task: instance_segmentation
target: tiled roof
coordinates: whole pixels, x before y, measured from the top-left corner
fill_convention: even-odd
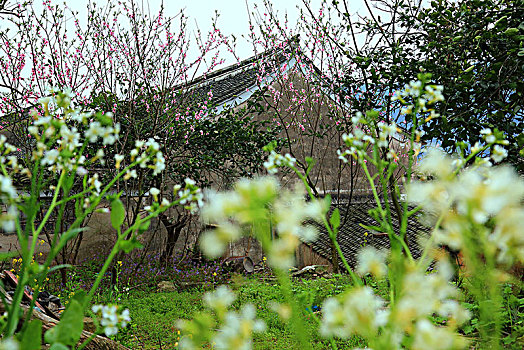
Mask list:
[[[189,94],[190,101],[203,101],[207,100],[209,91],[212,91],[213,97],[210,103],[215,106],[219,106],[242,95],[247,90],[257,86],[257,75],[261,62],[268,58],[277,60],[276,64],[283,64],[287,59],[284,50],[269,50],[224,68],[199,77],[186,84],[180,85],[173,88],[176,90],[186,91],[182,94],[187,98]]]
[[[341,218],[341,225],[337,236],[337,240],[346,259],[351,267],[355,266],[357,253],[363,246],[372,246],[378,249],[390,249],[390,244],[389,239],[387,235],[376,232],[374,233],[362,227],[361,224],[368,226],[378,226],[376,221],[369,215],[368,211],[377,207],[372,201],[366,203],[357,203],[339,207]],[[408,218],[408,231],[407,235],[409,247],[414,258],[418,258],[421,254],[421,250],[418,244],[419,238],[429,235],[430,229],[419,222],[415,215]],[[313,223],[319,230],[319,236],[315,242],[307,243],[314,251],[326,259],[331,260],[331,240],[324,225]],[[392,216],[395,232],[399,232],[398,217],[393,209]],[[339,265],[343,268],[341,261]]]

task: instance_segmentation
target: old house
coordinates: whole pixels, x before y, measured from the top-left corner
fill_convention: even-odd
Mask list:
[[[343,251],[352,266],[355,262],[355,253],[366,244],[381,248],[389,248],[389,240],[387,236],[368,232],[359,224],[369,224],[368,210],[374,207],[369,197],[368,184],[356,163],[343,164],[338,158],[336,150],[343,147],[342,134],[347,131],[347,125],[351,124],[348,118],[350,107],[331,94],[322,83],[323,76],[313,63],[302,57],[295,43],[292,42],[287,46],[265,52],[197,79],[185,87],[188,91],[195,91],[197,96],[212,96],[217,113],[229,108],[239,109],[251,103],[259,104],[261,108],[252,110],[253,116],[258,119],[271,121],[282,126],[283,152],[290,152],[297,160],[297,166],[305,172],[308,158],[316,159],[316,164],[308,175],[309,184],[317,195],[332,194],[333,205],[342,208],[342,224],[338,238]],[[297,263],[299,267],[314,264],[331,265],[331,243],[324,228],[319,227],[320,234],[317,241],[309,244],[303,244],[297,251]],[[260,261],[262,254],[260,247],[253,239],[246,238],[241,241],[230,245],[226,257],[250,256],[255,262]],[[408,240],[412,242],[412,249],[415,257],[419,256],[418,237],[427,233],[425,228],[412,218],[409,225]],[[294,174],[282,174],[280,179],[284,185],[293,183],[297,180]],[[394,147],[400,148],[404,146],[401,139],[393,140]]]
[[[208,114],[220,117],[221,113],[231,109],[236,110],[249,107],[253,117],[259,120],[267,120],[281,127],[283,151],[291,153],[297,160],[297,166],[305,172],[308,157],[317,162],[307,177],[308,183],[317,195],[331,193],[335,199],[333,205],[351,204],[344,213],[339,237],[340,243],[351,262],[357,249],[365,243],[386,247],[388,239],[374,235],[367,237],[358,223],[367,217],[367,208],[371,208],[369,203],[359,202],[358,198],[364,198],[368,192],[368,185],[356,163],[343,164],[338,158],[336,150],[343,147],[342,135],[350,123],[350,107],[332,95],[322,82],[324,78],[319,69],[300,54],[295,41],[277,48],[269,50],[242,61],[200,77],[186,84],[173,88],[194,101],[207,101],[215,110]],[[104,214],[94,213],[88,225],[91,229],[84,234],[81,256],[89,256],[92,252],[108,248],[115,236]],[[320,227],[321,233],[317,242],[302,246],[297,253],[298,265],[314,264],[318,261],[330,260],[329,244]],[[256,262],[261,260],[263,254],[258,243],[252,239],[246,238],[230,246],[227,256],[249,256]],[[189,250],[195,244],[202,229],[197,222],[186,226],[176,242],[175,251]],[[162,249],[166,243],[166,228],[157,221],[152,224],[154,231],[146,238],[153,243],[147,246],[152,249]],[[292,185],[296,180],[296,176],[284,173],[280,176],[283,185]],[[215,184],[227,184],[234,180],[229,178],[216,178]]]

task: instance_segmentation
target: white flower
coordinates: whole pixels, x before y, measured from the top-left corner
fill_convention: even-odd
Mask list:
[[[443,86],[439,85],[426,85],[425,88],[425,92],[424,97],[428,100],[428,104],[432,104],[438,101],[444,101],[444,97],[442,93],[443,89]]]
[[[126,174],[124,176],[124,180],[129,180],[131,178],[137,178],[137,173],[135,169],[131,169],[133,170],[127,170]]]
[[[407,87],[405,89],[407,93],[414,97],[418,97],[419,96],[421,92],[422,82],[420,81],[411,81]]]
[[[376,277],[380,278],[385,276],[387,272],[387,268],[385,262],[386,256],[386,252],[378,250],[371,246],[367,246],[362,249],[358,252],[358,262],[356,271],[361,275],[366,275],[364,274],[370,273]]]
[[[203,297],[204,303],[210,308],[217,310],[226,310],[235,301],[236,297],[234,293],[225,285],[221,285],[212,292],[206,292]]]
[[[352,124],[366,123],[365,122],[365,120],[363,116],[362,112],[358,111],[360,112],[355,113],[357,114],[351,118]]]
[[[79,167],[78,167],[76,171],[79,176],[83,176],[87,174],[88,173],[87,169],[81,166]]]
[[[51,102],[53,101],[53,98],[51,97],[43,97],[38,100],[38,103],[43,105],[46,106]]]
[[[229,243],[241,237],[241,231],[239,227],[229,222],[223,222],[218,225],[217,228],[211,231],[208,231],[203,234],[200,240],[200,246],[203,252],[208,256],[212,258],[215,258],[220,256],[224,253],[225,249]]]
[[[33,125],[38,126],[42,125],[48,127],[51,122],[51,117],[49,116],[45,117],[41,116],[33,122]]]
[[[118,306],[112,305],[94,305],[92,308],[93,313],[97,314],[100,318],[101,316],[100,325],[104,327],[104,333],[108,336],[116,335],[118,331],[118,327],[125,328],[130,321],[129,311],[127,308],[120,313],[118,313]]]
[[[382,299],[373,294],[372,288],[367,287],[357,287],[345,294],[342,304],[335,298],[327,298],[322,307],[323,315],[320,331],[321,335],[327,337],[336,336],[342,338],[347,338],[355,334],[357,334],[368,337],[376,335],[378,328],[384,325],[387,321],[388,311],[381,309],[384,303]]]
[[[101,138],[102,136],[103,141],[103,145],[113,145],[116,141],[118,139],[118,135],[113,127],[109,126],[110,127],[101,128],[100,133]]]
[[[149,193],[153,196],[155,201],[158,201],[158,195],[160,194],[160,190],[154,187],[152,187],[149,191]]]
[[[49,150],[45,152],[45,155],[41,163],[43,165],[52,165],[56,163],[58,159],[60,153],[58,150],[54,149],[53,150]]]
[[[154,139],[150,138],[145,144],[146,148],[150,149],[154,152],[158,152],[160,150],[160,146]]]
[[[18,211],[16,207],[17,206],[11,205],[8,208],[7,213],[1,214],[0,215],[0,225],[2,229],[6,232],[14,232],[16,229],[16,220],[18,216]]]
[[[274,151],[271,151],[267,161],[263,163],[269,174],[274,174],[278,172],[278,167],[285,166],[292,167],[295,165],[296,159],[288,153],[284,156],[278,154]]]
[[[268,260],[269,264],[275,268],[283,270],[287,270],[295,264],[295,252],[300,242],[299,237],[293,234],[286,233],[273,241],[269,252],[268,253]]]
[[[442,151],[435,148],[430,148],[426,153],[426,155],[418,169],[422,172],[434,175],[440,179],[444,179],[449,178],[453,176],[453,160]]]
[[[20,349],[19,344],[13,337],[8,337],[10,338],[5,338],[1,340],[0,341],[0,350],[18,350]]]
[[[509,206],[515,206],[521,201],[524,194],[524,184],[511,168],[507,167],[501,167],[497,168],[489,168],[482,173],[478,170],[474,169],[469,169],[460,176],[457,182],[453,187],[453,193],[457,202],[457,208],[460,213],[466,215],[471,214],[477,223],[483,223],[491,216],[496,215]]]
[[[31,135],[35,136],[39,136],[39,130],[37,126],[36,126],[33,125],[28,127],[28,131]]]
[[[263,332],[266,328],[265,324],[262,320],[256,319],[256,314],[255,307],[249,303],[243,307],[240,313],[228,312],[225,317],[225,321],[213,340],[214,340],[216,349],[230,350],[228,349],[249,350],[252,348],[252,333],[257,332]]]
[[[508,153],[506,149],[499,145],[495,145],[493,148],[492,152],[491,157],[495,163],[501,162],[502,160],[508,156]]]
[[[416,350],[435,350],[458,349],[464,348],[467,344],[464,340],[460,338],[450,330],[446,328],[434,326],[428,319],[422,319],[416,323],[414,339],[411,349]]]
[[[131,149],[130,155],[133,160],[135,160],[133,159],[137,156],[139,151],[137,149],[133,149],[132,151]]]
[[[6,194],[10,198],[16,198],[17,194],[16,190],[13,185],[10,177],[6,176],[0,174],[0,191],[2,194]]]
[[[106,162],[103,159],[103,158],[105,155],[105,153],[103,149],[98,149],[96,154],[95,157],[96,159],[100,159],[101,164],[103,165]]]
[[[454,273],[453,269],[450,264],[446,259],[440,259],[436,264],[437,273],[426,274],[425,272],[411,268],[407,272],[403,279],[401,297],[396,306],[394,314],[394,322],[399,327],[407,331],[412,329],[413,323],[418,320],[427,318],[431,314],[436,313],[445,317],[450,317],[456,320],[459,324],[465,321],[469,316],[468,312],[461,307],[453,298],[457,296],[459,292],[449,281]]]
[[[96,122],[91,123],[88,130],[85,133],[85,138],[89,140],[89,142],[93,143],[97,141],[98,137],[100,137],[105,130],[105,128],[103,128],[99,122],[95,121]]]
[[[115,165],[116,169],[119,169],[121,165],[121,163],[124,159],[124,156],[119,154],[117,154],[113,157],[115,158],[115,163],[116,161]]]
[[[89,177],[88,183],[90,186],[94,188],[96,193],[100,193],[102,183],[99,181],[99,177],[98,174],[94,174],[90,179]]]
[[[489,128],[485,128],[481,130],[480,133],[482,135],[490,135],[492,134],[492,130]]]
[[[153,166],[154,168],[153,174],[154,176],[160,174],[164,169],[165,171],[165,159],[163,156],[162,152],[157,152],[156,155],[155,162]]]
[[[524,222],[524,208],[517,208],[513,207],[505,210],[497,217],[496,226],[492,234],[489,238],[490,242],[498,248],[499,252],[497,257],[498,261],[512,264],[515,260],[520,262],[524,262],[524,235],[522,231],[522,225]]]
[[[62,125],[60,131],[61,137],[62,135],[62,140],[59,140],[59,143],[65,148],[71,151],[80,146],[81,146],[80,139],[80,135],[75,127],[72,127],[70,130],[66,125]]]

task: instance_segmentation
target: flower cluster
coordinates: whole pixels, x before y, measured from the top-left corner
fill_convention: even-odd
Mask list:
[[[112,123],[112,113],[84,113],[79,109],[73,109],[71,105],[71,95],[67,92],[53,91],[53,95],[40,99],[44,112],[43,114],[35,109],[31,112],[34,119],[33,125],[27,128],[29,133],[36,141],[36,148],[33,153],[33,160],[41,160],[41,164],[47,166],[49,171],[60,172],[65,169],[69,171],[77,171],[81,173],[86,173],[84,166],[87,162],[85,157],[82,153],[85,148],[85,142],[94,143],[101,140],[104,145],[113,145],[119,137],[120,125]],[[103,164],[103,149],[90,162],[98,160]],[[80,128],[88,124],[83,133],[75,126],[69,125],[76,122]],[[82,143],[82,139],[87,140]]]
[[[475,166],[466,169],[456,176],[453,160],[438,150],[431,150],[421,165],[421,170],[433,174],[435,180],[424,182],[417,182],[410,185],[407,190],[408,200],[421,206],[428,213],[432,213],[442,217],[442,222],[435,232],[436,242],[446,244],[455,249],[462,249],[467,243],[465,232],[476,231],[476,236],[498,248],[498,261],[503,262],[524,261],[524,241],[518,223],[524,216],[524,209],[521,204],[524,197],[524,181],[511,169],[507,167],[497,167]],[[494,229],[488,228],[492,225],[486,225],[488,220],[494,224]]]
[[[152,137],[148,141],[138,140],[135,143],[135,147],[130,153],[132,163],[133,162],[137,162],[141,168],[149,168],[153,170],[153,176],[160,174],[165,168],[165,159],[162,152],[160,150],[160,145]],[[136,177],[136,173],[129,172],[127,177]],[[150,164],[150,159],[153,158],[152,164]]]
[[[218,349],[235,349],[248,350],[252,348],[252,334],[265,331],[266,327],[264,321],[256,318],[256,313],[255,308],[251,303],[243,306],[240,312],[228,312],[225,317],[224,323],[217,334],[214,339],[215,347]]]
[[[0,201],[7,206],[7,210],[0,214],[0,227],[7,232],[13,232],[15,229],[15,221],[18,215],[18,210],[16,206],[16,203],[18,199],[18,195],[12,181],[11,177],[7,175],[6,167],[10,167],[13,172],[17,172],[22,168],[18,165],[17,156],[9,155],[16,151],[15,147],[8,143],[6,138],[4,135],[0,135],[0,166],[5,174],[0,174]]]
[[[428,112],[430,114],[425,121],[435,118],[439,116],[434,109],[428,107],[440,101],[444,101],[443,90],[443,86],[439,85],[424,84],[423,81],[427,80],[430,76],[419,76],[420,80],[412,81],[402,90],[395,92],[391,99],[393,101],[400,101],[404,106],[401,111],[401,114],[412,114],[414,109],[415,108],[419,108],[421,112]],[[415,105],[408,103],[408,99],[414,100]]]
[[[505,140],[503,132],[496,129],[493,131],[489,128],[485,128],[480,131],[481,136],[488,146],[492,146],[491,154],[491,158],[495,163],[499,163],[508,156],[508,151],[500,145],[508,145],[509,141]],[[479,152],[482,148],[481,144],[477,141],[472,148],[472,152],[475,153]],[[489,161],[485,161],[486,163]]]
[[[107,336],[111,336],[117,334],[119,326],[124,329],[131,320],[129,314],[128,308],[119,313],[118,306],[117,305],[94,305],[92,308],[93,313],[100,317],[100,325],[104,328],[104,332]]]
[[[436,264],[437,272],[429,274],[412,265],[408,265],[406,269],[407,273],[403,276],[401,296],[392,312],[392,322],[399,331],[409,333],[413,331],[413,324],[423,320],[427,320],[427,317],[435,313],[443,317],[449,318],[448,324],[455,326],[460,325],[469,319],[469,312],[462,307],[455,299],[459,294],[459,290],[450,283],[454,270],[447,259],[441,258]]]
[[[239,238],[245,229],[253,229],[258,238],[263,242],[263,236],[267,234],[272,226],[276,231],[277,237],[266,247],[270,264],[274,267],[285,269],[290,267],[294,262],[294,252],[301,240],[310,241],[316,239],[316,231],[311,227],[303,224],[307,219],[320,220],[325,210],[319,201],[305,202],[304,197],[304,189],[298,186],[293,191],[282,190],[275,179],[271,177],[262,177],[254,179],[243,179],[236,183],[233,191],[218,193],[211,191],[207,192],[207,202],[202,211],[202,218],[208,222],[216,224],[217,228],[204,234],[201,240],[201,247],[206,254],[212,257],[217,257],[221,255],[229,242]]]
[[[193,214],[200,208],[204,205],[203,199],[204,197],[201,189],[197,186],[195,181],[189,178],[185,178],[185,185],[183,189],[180,185],[175,186],[174,192],[178,192],[178,196],[180,200],[180,204],[184,205],[186,209],[189,209]]]
[[[203,298],[206,306],[215,312],[221,325],[217,333],[209,335],[209,339],[205,339],[213,344],[215,349],[243,349],[248,350],[252,348],[252,334],[262,332],[266,329],[265,323],[261,320],[256,318],[255,306],[248,304],[243,306],[240,312],[228,311],[227,310],[236,298],[233,292],[226,286],[219,286],[215,291],[206,293]],[[188,335],[182,338],[179,345],[180,349],[198,349],[200,344],[195,344],[195,340]],[[179,324],[180,328],[187,333],[192,329],[192,322],[180,320]]]
[[[335,336],[341,338],[348,338],[354,334],[358,334],[370,337],[377,334],[379,328],[387,323],[388,311],[383,309],[384,301],[375,295],[370,287],[359,287],[351,290],[343,295],[342,300],[338,298],[332,297],[325,300],[322,307],[323,315],[320,332],[323,336],[328,337]]]
[[[400,348],[406,341],[405,337],[412,338],[415,344],[412,348],[423,349],[428,348],[457,349],[465,347],[466,343],[462,338],[455,333],[455,328],[469,319],[470,315],[454,298],[458,296],[458,290],[448,282],[454,273],[448,261],[440,258],[437,265],[437,272],[428,274],[413,263],[406,263],[406,274],[402,277],[400,293],[395,304],[387,307],[382,299],[374,294],[370,287],[357,287],[339,296],[326,299],[322,307],[323,315],[320,331],[323,336],[330,337],[348,338],[354,335],[360,335],[374,343],[378,343],[387,348]],[[429,330],[437,330],[427,318],[434,314],[447,318],[449,327],[438,328],[438,334],[444,347],[434,347],[438,342],[438,338],[430,337]],[[369,261],[373,251],[369,250],[359,256],[363,257]],[[385,255],[381,253],[374,260],[382,261]],[[367,261],[359,261],[359,266],[365,266]],[[424,339],[428,342],[424,348]],[[382,267],[378,270],[383,272]]]
[[[296,164],[296,159],[287,153],[283,156],[279,154],[272,150],[269,156],[267,161],[263,163],[264,166],[267,170],[269,174],[275,174],[278,172],[278,168],[283,166],[292,167]]]
[[[18,210],[16,206],[16,201],[18,196],[12,182],[11,178],[0,174],[0,198],[1,202],[7,205],[7,211],[2,213],[0,216],[0,227],[6,232],[13,232],[15,228],[16,219],[18,215]]]
[[[347,156],[352,156],[358,159],[362,159],[366,157],[366,153],[368,146],[376,144],[379,147],[388,148],[389,144],[388,140],[391,136],[395,136],[398,130],[397,125],[393,122],[388,124],[381,121],[377,123],[378,133],[377,139],[364,132],[361,125],[354,125],[353,132],[348,134],[343,134],[342,139],[349,148],[343,151],[337,149],[338,158],[346,164],[348,161]],[[399,159],[396,153],[393,149],[389,148],[387,155],[388,159]]]

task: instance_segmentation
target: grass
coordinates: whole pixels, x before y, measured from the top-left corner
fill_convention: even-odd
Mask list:
[[[204,310],[201,297],[207,288],[199,288],[185,291],[165,293],[149,291],[135,291],[131,292],[120,300],[119,305],[130,310],[132,322],[129,327],[118,334],[115,339],[132,349],[176,349],[179,338],[178,330],[176,324],[178,319],[190,319],[198,312]],[[257,316],[266,322],[267,329],[265,333],[255,336],[253,349],[298,349],[299,347],[286,324],[280,320],[277,314],[271,310],[271,303],[284,301],[278,286],[272,282],[265,282],[253,277],[236,276],[230,286],[236,291],[237,299],[232,307],[238,309],[242,304],[251,303],[257,307]],[[311,334],[313,349],[320,349],[330,348],[329,342],[318,336],[318,326],[315,321],[307,317],[306,308],[318,308],[321,300],[328,296],[340,293],[350,280],[345,276],[337,276],[333,278],[301,281],[296,281],[294,285],[294,292],[304,309],[305,325],[303,331]],[[341,341],[337,344],[339,349],[350,349],[365,345],[361,340],[355,337],[349,341]],[[102,294],[99,302],[107,302]]]
[[[253,349],[300,349],[289,328],[270,307],[272,303],[284,301],[280,289],[268,271],[249,276],[234,274],[218,262],[196,262],[176,260],[160,263],[157,256],[147,256],[141,263],[137,262],[138,257],[130,255],[114,270],[117,274],[117,286],[111,286],[111,273],[106,276],[93,301],[94,304],[117,304],[130,310],[132,321],[128,327],[118,333],[115,339],[131,349],[176,349],[180,337],[177,327],[177,319],[192,319],[200,312],[204,310],[202,299],[203,294],[221,284],[228,284],[235,292],[237,299],[233,305],[236,310],[242,305],[250,303],[256,306],[257,317],[265,321],[267,328],[266,332],[254,335]],[[319,336],[318,325],[315,320],[308,318],[312,309],[319,314],[322,303],[326,298],[342,293],[352,283],[347,275],[337,275],[327,278],[293,280],[293,294],[304,311],[304,332],[309,333],[313,349],[331,349],[329,342]],[[508,284],[504,289],[504,299],[507,304],[504,313],[503,343],[506,349],[522,349],[524,329],[522,318],[524,307],[521,288]],[[58,274],[50,275],[51,279],[44,288],[56,294],[66,303],[68,298],[76,291],[89,289],[96,274],[104,260],[102,256],[85,262],[68,272],[68,281],[66,285],[61,284]],[[461,328],[461,333],[471,339],[473,345],[478,335],[476,323],[478,310],[476,304],[466,298],[464,305],[472,312],[472,320]],[[200,287],[168,293],[158,291],[157,284],[163,280],[173,281],[175,284],[194,283]],[[366,283],[370,286],[385,300],[389,300],[389,289],[386,280],[378,281],[366,279]],[[347,341],[336,340],[338,349],[364,348],[366,344],[359,337],[354,337]],[[438,325],[442,321],[437,317],[432,321]]]

